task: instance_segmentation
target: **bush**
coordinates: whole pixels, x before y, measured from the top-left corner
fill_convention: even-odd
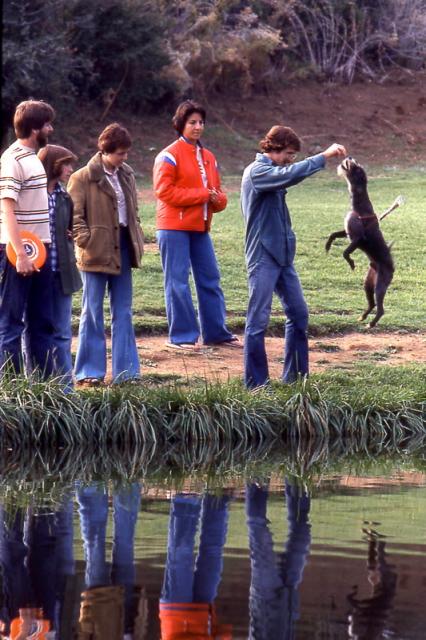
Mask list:
[[[62,10],[63,0],[5,0],[3,7],[3,39],[2,54],[3,58],[2,79],[2,139],[10,126],[16,104],[29,97],[42,98],[57,105],[59,95],[64,102],[71,101],[73,92],[70,76],[73,63],[66,36],[66,20]]]
[[[110,100],[113,96],[117,104],[136,112],[147,103],[157,103],[173,90],[172,84],[161,76],[160,71],[169,61],[164,33],[164,24],[152,3],[127,0],[104,0],[101,4],[96,0],[76,0],[70,11],[70,27],[68,37],[78,66],[73,77],[73,82],[80,96],[96,99]]]

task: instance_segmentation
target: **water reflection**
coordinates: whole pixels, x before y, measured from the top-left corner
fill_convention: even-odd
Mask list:
[[[267,480],[228,481],[228,488],[193,490],[201,481],[182,480],[177,491],[164,486],[155,489],[139,482],[78,484],[57,494],[55,505],[37,507],[29,494],[0,507],[0,611],[2,638],[60,640],[220,640],[313,640],[378,640],[392,637],[416,640],[423,638],[426,619],[424,604],[426,567],[425,554],[426,507],[423,475],[404,488],[402,475],[388,479],[337,476],[308,491],[305,484],[287,472],[287,479],[267,473],[258,476]]]
[[[286,481],[285,490],[288,526],[288,536],[285,551],[281,553],[274,552],[272,536],[268,526],[267,512],[268,490],[267,485],[249,484],[246,489],[246,507],[251,565],[250,604],[250,625],[249,636],[250,640],[268,640],[272,638],[287,640],[294,638],[294,622],[299,616],[298,587],[302,580],[303,572],[309,552],[311,538],[308,518],[310,506],[310,499],[306,491],[297,485]]]
[[[206,493],[203,497],[192,494],[179,493],[172,499],[171,505],[167,549],[167,557],[160,603],[161,636],[163,640],[173,640],[184,637],[217,638],[224,640],[232,639],[231,626],[218,623],[214,605],[223,568],[223,551],[226,538],[228,522],[229,494],[218,497]],[[198,553],[195,560],[194,555],[195,539],[198,526],[200,524],[200,539]]]
[[[381,535],[376,530],[369,528],[364,530],[368,544],[367,561],[367,579],[372,591],[367,597],[358,597],[359,587],[356,583],[347,598],[351,606],[351,611],[348,617],[349,622],[348,637],[352,639],[365,638],[373,640],[388,637],[392,634],[392,629],[388,625],[389,614],[392,608],[397,584],[397,576],[395,565],[388,563],[388,555],[385,550],[386,543],[381,539]]]
[[[3,601],[1,609],[2,634],[18,640],[29,638],[48,638],[47,631],[59,627],[65,587],[67,576],[74,572],[73,548],[72,503],[70,498],[55,512],[44,510],[34,514],[31,508],[18,508],[11,514],[6,514],[3,507],[0,507],[0,559],[2,571]]]
[[[135,586],[134,545],[135,529],[141,501],[141,485],[135,482],[129,485],[115,488],[112,498],[113,514],[112,559],[110,570],[106,557],[106,538],[109,506],[107,488],[99,484],[77,488],[77,493],[81,530],[84,545],[85,567],[85,590],[82,595],[77,638],[81,640],[102,640],[106,638],[113,640],[132,638],[142,588]]]

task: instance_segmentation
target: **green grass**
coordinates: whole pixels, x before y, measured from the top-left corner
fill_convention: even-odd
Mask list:
[[[325,240],[332,231],[342,228],[344,214],[349,208],[349,196],[344,182],[335,175],[334,166],[289,190],[287,198],[298,242],[296,264],[310,309],[310,334],[315,335],[360,329],[357,319],[365,304],[362,284],[368,261],[361,252],[355,252],[356,271],[352,272],[341,254],[346,244],[345,240],[336,241],[328,256],[324,250]],[[392,168],[372,168],[370,172],[369,194],[378,213],[387,208],[400,192],[406,197],[406,204],[383,221],[382,228],[388,242],[392,241],[396,272],[385,302],[386,314],[379,324],[383,330],[403,329],[413,331],[424,329],[424,301],[426,297],[425,259],[426,231],[424,216],[426,205],[425,175],[418,169],[396,170]],[[228,209],[215,215],[212,234],[221,271],[223,287],[227,305],[229,326],[235,331],[243,328],[247,302],[247,285],[244,258],[244,228],[239,206],[239,194],[235,191],[230,194]],[[134,272],[134,320],[137,331],[161,333],[167,330],[162,281],[162,271],[157,247],[146,253],[143,260],[143,269]],[[142,204],[141,213],[145,232],[150,239],[155,238],[155,204]],[[272,333],[282,330],[283,316],[279,304],[275,301],[271,318],[270,329]],[[80,295],[74,298],[75,324],[80,313]],[[226,182],[234,184],[239,180],[231,177]]]

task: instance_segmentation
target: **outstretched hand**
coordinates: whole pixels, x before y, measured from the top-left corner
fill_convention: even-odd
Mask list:
[[[336,143],[335,143],[330,146],[324,151],[323,150],[323,154],[328,160],[328,158],[337,157],[345,157],[348,155],[346,149],[343,145]]]

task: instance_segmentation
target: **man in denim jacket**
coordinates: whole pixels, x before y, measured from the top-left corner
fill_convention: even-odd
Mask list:
[[[241,189],[241,204],[246,226],[245,252],[248,272],[249,298],[246,322],[244,349],[245,385],[250,388],[266,385],[269,378],[265,344],[265,333],[269,321],[273,292],[277,294],[281,301],[286,317],[283,381],[290,384],[300,375],[308,375],[308,310],[298,276],[293,264],[296,247],[296,241],[285,199],[287,188],[296,184],[325,167],[326,159],[333,157],[345,157],[346,151],[342,145],[334,144],[321,153],[298,162],[293,162],[302,144],[293,129],[276,124],[260,142],[261,153],[257,153],[255,161],[244,170]]]

